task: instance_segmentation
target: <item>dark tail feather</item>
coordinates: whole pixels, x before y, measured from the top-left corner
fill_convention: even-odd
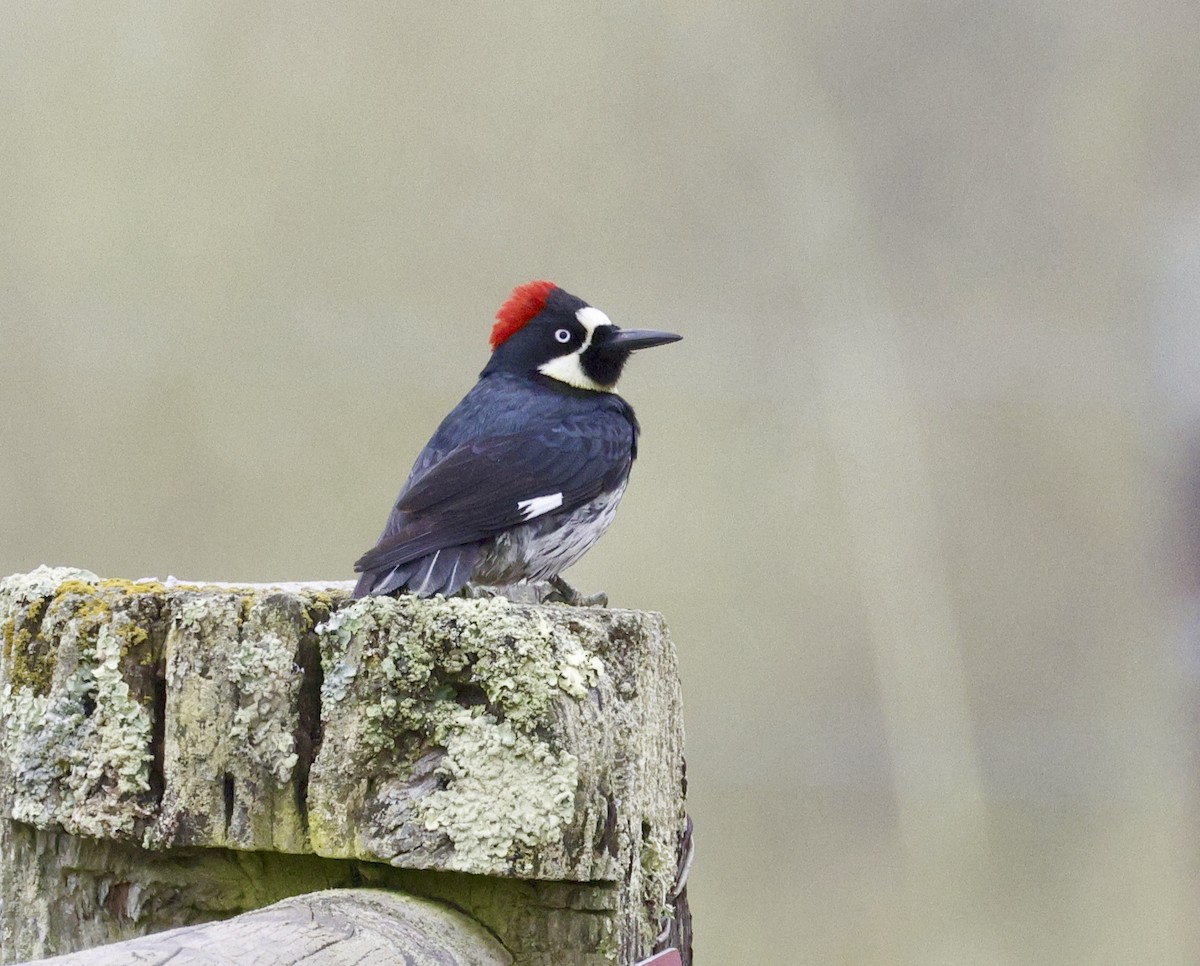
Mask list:
[[[442,549],[414,563],[414,568],[406,582],[411,593],[424,597],[438,593],[449,595],[460,589],[468,580],[479,550],[477,544]]]
[[[391,568],[363,573],[354,589],[353,597],[390,594],[405,590],[417,596],[424,597],[439,593],[447,596],[458,591],[468,582],[480,549],[478,543],[442,549],[419,559]]]
[[[366,572],[361,574],[356,584],[351,596],[355,599],[371,595],[373,592],[372,588],[380,576],[375,572]]]

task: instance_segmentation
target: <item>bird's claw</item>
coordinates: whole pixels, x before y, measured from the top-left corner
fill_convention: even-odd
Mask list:
[[[553,577],[549,582],[552,588],[542,600],[546,603],[561,603],[569,606],[586,607],[608,607],[608,598],[606,593],[600,592],[589,595],[582,594],[570,585],[561,577]]]
[[[472,583],[467,583],[454,595],[466,599],[490,599],[498,596],[495,589]]]

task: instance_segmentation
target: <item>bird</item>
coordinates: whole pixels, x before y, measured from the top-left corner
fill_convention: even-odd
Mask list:
[[[604,312],[543,278],[517,286],[498,311],[490,336],[491,354],[475,385],[443,420],[414,463],[375,546],[356,561],[355,598],[406,593],[422,597],[477,591],[487,594],[521,582],[550,585],[544,600],[583,605],[607,604],[605,594],[581,595],[560,574],[583,556],[611,525],[637,455],[640,428],[632,406],[614,389],[632,352],[679,341],[682,336],[669,332],[617,327]]]

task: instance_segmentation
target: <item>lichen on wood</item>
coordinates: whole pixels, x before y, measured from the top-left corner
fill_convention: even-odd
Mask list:
[[[558,843],[575,812],[575,794],[581,783],[580,762],[564,742],[557,720],[590,695],[585,683],[596,686],[604,666],[565,626],[501,599],[419,601],[412,598],[366,598],[343,608],[317,629],[328,643],[324,703],[331,720],[325,741],[335,741],[345,754],[318,760],[314,770],[321,778],[309,807],[315,848],[332,853],[369,855],[403,865],[432,866],[491,874],[531,873],[539,849]],[[374,806],[358,775],[386,785],[374,800],[389,818],[384,823],[364,824],[361,817]],[[368,829],[368,836],[354,844],[347,837],[347,825]],[[379,766],[380,753],[402,764]]]
[[[60,825],[82,835],[101,837],[131,835],[148,814],[153,746],[153,689],[138,668],[154,664],[153,645],[144,625],[156,619],[155,587],[133,584],[111,585],[82,570],[43,568],[29,575],[19,575],[0,581],[0,608],[6,626],[18,628],[0,663],[0,741],[4,769],[11,778],[0,799],[0,805],[13,819],[44,827]]]
[[[496,599],[350,598],[338,585],[239,586],[104,580],[82,570],[42,568],[0,581],[0,816],[39,830],[126,844],[150,857],[183,848],[232,849],[319,856],[415,878],[406,886],[419,892],[437,880],[501,936],[512,926],[488,897],[500,880],[575,883],[603,907],[588,927],[596,962],[624,962],[650,950],[668,904],[684,820],[681,705],[673,650],[660,616],[630,611],[531,605]],[[455,874],[491,886],[464,890]]]

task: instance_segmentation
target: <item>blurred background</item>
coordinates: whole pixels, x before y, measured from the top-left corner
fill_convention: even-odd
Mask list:
[[[568,577],[624,606],[662,610],[674,632],[684,676],[691,796],[699,853],[691,889],[698,963],[993,964],[1196,963],[1199,959],[1195,711],[1200,664],[1190,600],[1200,588],[1196,440],[1200,438],[1200,15],[1191,4],[1126,0],[1098,4],[826,0],[820,3],[195,3],[7,5],[0,42],[0,572],[71,563],[106,575],[261,580],[350,577],[350,563],[373,542],[415,453],[485,364],[491,316],[516,283],[543,276],[603,308],[617,323],[678,330],[686,341],[636,358],[621,386],[643,420],[642,455],[614,530]]]

